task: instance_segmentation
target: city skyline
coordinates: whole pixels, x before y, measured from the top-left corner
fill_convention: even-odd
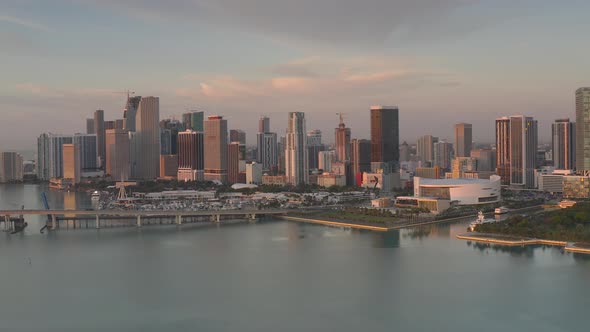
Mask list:
[[[363,115],[369,105],[394,103],[404,110],[400,115],[400,139],[413,143],[417,136],[428,134],[453,141],[453,123],[460,121],[472,123],[476,142],[494,142],[494,127],[489,123],[503,114],[528,114],[539,121],[540,141],[551,141],[551,124],[558,118],[575,118],[572,91],[581,86],[588,86],[589,69],[584,64],[587,47],[572,37],[590,25],[583,14],[590,5],[578,0],[575,6],[565,6],[547,1],[527,1],[509,6],[487,4],[483,1],[428,1],[424,2],[371,0],[361,8],[353,1],[302,2],[298,11],[285,15],[286,3],[255,1],[244,11],[239,10],[237,1],[226,1],[215,6],[208,0],[171,3],[164,6],[156,2],[72,1],[38,2],[35,11],[29,10],[30,2],[8,0],[0,5],[3,14],[0,18],[2,50],[0,60],[11,63],[0,80],[3,123],[27,122],[30,126],[26,132],[14,126],[1,126],[0,140],[13,150],[33,150],[37,132],[69,134],[81,132],[89,113],[104,108],[106,120],[120,118],[128,88],[140,95],[155,95],[161,98],[161,119],[195,109],[203,110],[209,114],[221,114],[231,123],[240,123],[250,142],[254,142],[257,123],[249,120],[265,115],[278,120],[291,111],[305,111],[309,129],[333,130],[335,113],[345,113],[354,138],[368,138],[370,125]],[[426,116],[435,113],[445,114],[441,121],[421,121]],[[105,51],[119,49],[116,59],[105,60]],[[62,12],[73,13],[77,20],[62,20]],[[219,46],[210,50],[200,46],[213,41]],[[163,44],[162,50],[153,50],[153,40]],[[285,128],[281,126],[270,129],[281,136]],[[352,16],[354,20],[345,22],[336,18]],[[233,59],[235,54],[241,54],[239,64]],[[306,26],[298,24],[306,14]],[[551,38],[552,47],[547,49],[547,38]],[[425,131],[416,135],[417,128]]]

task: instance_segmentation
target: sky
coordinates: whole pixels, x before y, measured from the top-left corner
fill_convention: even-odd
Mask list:
[[[585,0],[296,0],[51,0],[1,0],[0,9],[0,149],[35,150],[38,135],[45,132],[66,133],[85,132],[85,120],[97,109],[104,109],[106,119],[121,118],[127,89],[143,96],[160,96],[160,118],[179,118],[185,110],[196,109],[227,117],[229,128],[247,131],[249,144],[253,144],[259,116],[264,115],[271,117],[271,130],[284,134],[287,123],[287,112],[302,111],[306,113],[307,129],[322,129],[325,142],[332,142],[339,112],[343,113],[354,138],[369,138],[369,109],[371,105],[397,105],[400,110],[400,137],[412,144],[418,136],[429,134],[452,140],[453,124],[459,122],[473,123],[474,140],[481,143],[494,141],[494,119],[503,115],[524,114],[538,119],[540,141],[550,141],[550,123],[558,118],[574,118],[574,91],[580,86],[590,86],[590,45],[588,41],[590,2]]]

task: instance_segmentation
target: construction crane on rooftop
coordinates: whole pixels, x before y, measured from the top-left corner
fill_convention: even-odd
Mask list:
[[[127,96],[128,101],[130,97],[130,96],[135,94],[135,92],[134,91],[130,91],[128,88],[127,90],[119,91],[115,91],[112,93],[119,94],[126,94]]]
[[[344,127],[344,117],[345,113],[339,112],[337,113],[336,113],[339,117],[339,125],[342,127]]]

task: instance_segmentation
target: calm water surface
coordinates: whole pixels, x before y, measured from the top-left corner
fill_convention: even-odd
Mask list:
[[[468,222],[387,233],[352,231],[280,221],[216,227],[197,228],[191,225],[116,229],[62,231],[41,235],[38,231],[38,219],[32,220],[25,234],[11,235],[0,233],[0,331],[379,331],[588,331],[590,327],[587,311],[590,306],[590,259],[545,247],[508,249],[474,245],[453,238],[464,231]],[[40,192],[45,189],[32,185],[0,186],[0,208],[42,208]],[[85,208],[91,204],[87,194],[69,194],[50,192],[49,197],[52,208],[74,206]]]

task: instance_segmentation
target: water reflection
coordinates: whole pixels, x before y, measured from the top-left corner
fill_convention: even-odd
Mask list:
[[[431,235],[431,234],[435,228],[436,227],[430,226],[421,226],[423,227],[418,227],[405,231],[403,235],[403,238],[416,239],[421,239],[426,238]]]
[[[487,254],[491,252],[498,253],[507,253],[513,256],[523,256],[531,258],[534,256],[534,252],[536,248],[545,247],[541,245],[514,246],[509,246],[496,244],[467,241],[467,246],[472,247],[476,250],[478,250],[482,253],[486,253]]]
[[[586,254],[578,253],[572,253],[574,260],[582,262],[590,262],[590,255]]]
[[[398,248],[400,245],[400,230],[391,230],[387,232],[373,232],[373,248]]]

